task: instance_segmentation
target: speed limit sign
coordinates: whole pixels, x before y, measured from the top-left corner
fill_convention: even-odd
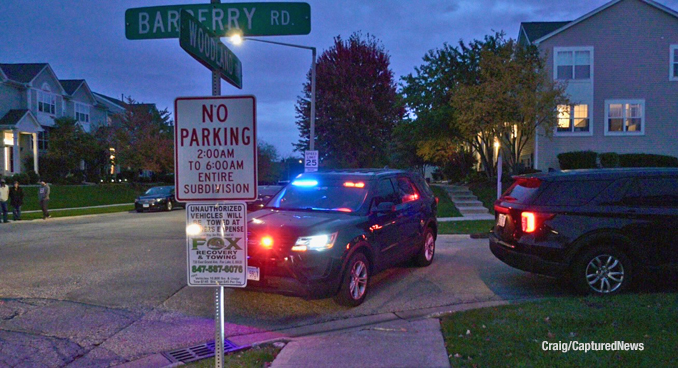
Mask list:
[[[305,157],[304,162],[305,172],[313,172],[318,171],[318,152],[317,150],[311,151],[306,150],[308,151],[305,151]]]

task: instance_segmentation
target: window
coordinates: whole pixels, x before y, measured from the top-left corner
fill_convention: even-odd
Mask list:
[[[553,182],[549,184],[535,200],[533,204],[537,205],[552,206],[574,206],[585,205],[611,184],[613,180],[582,180],[578,181],[573,181]]]
[[[414,201],[420,198],[418,191],[415,188],[413,184],[409,179],[402,177],[397,179],[398,194],[401,199],[403,203]]]
[[[587,47],[585,48],[554,48],[556,79],[561,80],[590,80],[592,77],[592,71],[593,47]]]
[[[606,115],[605,132],[606,135],[644,135],[644,100],[606,100],[605,117]]]
[[[678,81],[678,45],[671,45],[670,48],[670,55],[669,76],[669,80],[674,81]]]
[[[378,182],[378,185],[372,202],[371,211],[376,211],[379,204],[383,202],[392,202],[394,205],[399,203],[398,197],[394,189],[390,179],[383,179]]]
[[[41,150],[46,150],[48,149],[49,131],[45,128],[42,129],[46,129],[42,132],[38,133],[38,149]]]
[[[587,104],[580,104],[578,105],[559,105],[557,109],[558,111],[558,122],[556,130],[557,133],[590,133],[590,128],[589,109]]]
[[[37,95],[38,99],[38,111],[52,115],[56,115],[56,95],[46,91],[39,90]]]
[[[80,122],[85,123],[89,123],[90,113],[90,107],[87,105],[75,102],[74,106],[75,112],[75,119]]]
[[[636,179],[635,184],[624,197],[623,203],[631,206],[652,207],[678,207],[678,178],[672,177],[666,177],[662,178],[652,178]]]

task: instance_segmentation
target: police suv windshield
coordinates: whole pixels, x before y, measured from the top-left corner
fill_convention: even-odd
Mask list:
[[[267,208],[281,209],[286,210],[309,210],[336,211],[348,213],[357,211],[362,205],[367,197],[368,191],[366,183],[362,182],[348,181],[330,181],[319,179],[300,179],[294,181],[282,190],[268,203]]]

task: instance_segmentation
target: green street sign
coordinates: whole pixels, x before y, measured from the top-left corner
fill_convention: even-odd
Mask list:
[[[225,37],[236,31],[245,36],[305,35],[310,33],[311,28],[310,19],[310,4],[297,2],[261,2],[257,3],[222,3],[148,7],[127,9],[125,13],[125,27],[127,39],[148,39],[179,38],[179,20],[181,10],[186,10],[194,16],[205,26],[221,37]]]
[[[216,34],[199,22],[197,18],[191,15],[188,11],[182,10],[180,14],[180,23],[179,42],[181,47],[188,53],[198,61],[211,70],[218,71],[223,79],[238,88],[242,89],[242,64],[235,54],[224,45]]]

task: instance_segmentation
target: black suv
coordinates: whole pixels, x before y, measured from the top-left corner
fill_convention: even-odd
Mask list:
[[[367,293],[370,277],[377,272],[411,258],[420,266],[428,266],[433,261],[437,231],[437,199],[421,176],[407,171],[383,169],[354,170],[305,173],[300,175],[271,199],[265,208],[248,214],[248,287],[287,294],[311,297],[335,295],[335,300],[341,305],[356,306],[363,302]]]
[[[645,168],[641,169],[617,169],[577,170],[519,176],[515,177],[515,183],[495,202],[496,222],[490,235],[490,248],[494,255],[509,265],[522,270],[546,275],[569,278],[579,292],[594,294],[611,294],[624,291],[639,270],[678,264],[678,169]]]

